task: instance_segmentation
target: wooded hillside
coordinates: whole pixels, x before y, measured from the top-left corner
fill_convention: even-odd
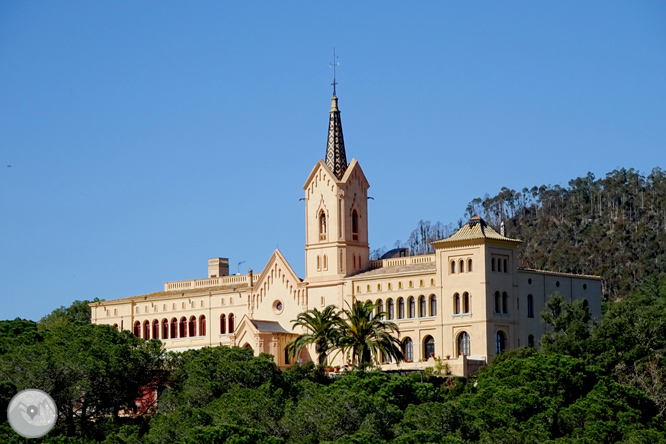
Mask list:
[[[608,173],[604,178],[596,179],[592,173],[569,181],[567,187],[545,185],[524,188],[519,192],[504,187],[497,196],[474,199],[466,208],[466,216],[481,214],[488,222],[497,228],[504,219],[508,237],[525,240],[518,250],[520,265],[524,267],[564,272],[600,275],[604,281],[604,298],[611,299],[624,298],[648,276],[661,277],[666,273],[666,173],[657,167],[647,177],[635,170],[625,168]]]

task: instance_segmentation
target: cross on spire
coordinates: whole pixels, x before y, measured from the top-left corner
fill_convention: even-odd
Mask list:
[[[336,84],[337,86],[336,77],[336,66],[339,66],[339,62],[337,62],[338,57],[336,55],[335,50],[335,46],[333,49],[333,62],[328,66],[333,68],[334,73],[332,87],[333,85],[333,96],[336,97]]]

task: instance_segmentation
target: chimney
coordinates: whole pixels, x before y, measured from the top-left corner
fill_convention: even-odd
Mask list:
[[[220,277],[229,275],[229,258],[212,258],[208,260],[208,277],[211,278]]]

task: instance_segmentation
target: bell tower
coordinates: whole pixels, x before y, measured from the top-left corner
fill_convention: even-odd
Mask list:
[[[314,283],[339,280],[346,275],[367,268],[369,255],[368,230],[367,193],[369,185],[361,167],[355,159],[347,163],[338,99],[334,92],[331,105],[325,161],[321,160],[315,165],[304,186],[306,211],[306,281]]]

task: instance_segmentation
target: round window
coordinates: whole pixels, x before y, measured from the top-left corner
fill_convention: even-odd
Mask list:
[[[283,304],[280,300],[276,300],[273,304],[273,309],[274,313],[279,314],[283,311]]]

